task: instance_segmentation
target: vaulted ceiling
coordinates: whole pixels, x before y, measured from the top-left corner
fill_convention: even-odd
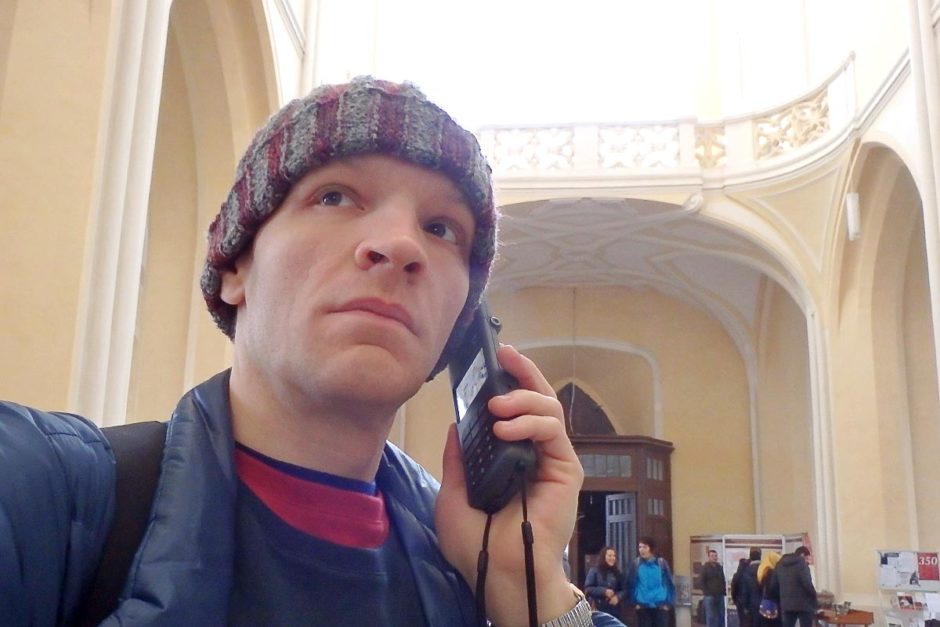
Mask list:
[[[694,198],[682,205],[641,199],[603,198],[570,198],[520,203],[504,207],[500,233],[501,247],[491,286],[494,291],[513,291],[529,287],[571,287],[622,286],[629,289],[653,289],[704,309],[723,322],[733,337],[743,332],[752,338],[756,328],[762,284],[769,278],[760,268],[774,263],[760,246],[699,215],[701,198]]]

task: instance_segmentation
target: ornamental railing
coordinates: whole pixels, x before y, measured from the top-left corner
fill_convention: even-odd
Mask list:
[[[552,176],[583,173],[622,175],[660,172],[721,169],[748,170],[771,166],[789,156],[796,156],[845,129],[857,110],[852,77],[853,57],[849,57],[824,83],[810,92],[781,106],[745,116],[714,121],[680,119],[668,121],[615,124],[514,127],[484,127],[477,135],[497,176],[532,175]]]

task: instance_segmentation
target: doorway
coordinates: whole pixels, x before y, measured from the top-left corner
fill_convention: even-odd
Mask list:
[[[586,474],[579,498],[577,523],[569,545],[569,560],[572,582],[582,588],[588,571],[596,559],[597,552],[606,544],[616,549],[621,568],[632,563],[636,555],[637,537],[644,535],[654,536],[659,544],[659,554],[672,563],[672,550],[670,458],[673,446],[668,442],[640,436],[594,436],[572,435],[571,439]]]
[[[584,491],[579,494],[577,537],[575,544],[578,555],[572,556],[572,565],[577,564],[572,573],[573,580],[579,587],[583,587],[588,570],[595,565],[598,553],[606,545],[614,548],[618,557],[618,566],[623,572],[636,556],[636,494],[627,492]]]

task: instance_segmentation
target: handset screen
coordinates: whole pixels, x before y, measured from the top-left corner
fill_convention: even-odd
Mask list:
[[[466,416],[466,412],[472,404],[474,400],[483,388],[488,374],[484,352],[485,351],[481,348],[460,381],[454,392],[458,420],[462,420]]]
[[[501,325],[498,319],[490,315],[484,301],[480,306],[463,340],[448,365],[470,505],[489,513],[497,511],[506,505],[519,490],[523,479],[534,474],[536,463],[535,449],[531,441],[507,442],[495,437],[492,426],[498,419],[488,410],[487,403],[492,397],[506,393],[517,387],[516,381],[500,367],[496,355],[496,335]]]

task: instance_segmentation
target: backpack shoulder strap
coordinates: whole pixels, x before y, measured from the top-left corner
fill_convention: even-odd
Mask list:
[[[92,584],[75,623],[78,627],[97,625],[115,610],[132,562],[147,526],[152,503],[160,473],[160,467],[168,423],[152,421],[109,427],[102,429],[112,448],[116,464],[115,499],[115,513]]]

